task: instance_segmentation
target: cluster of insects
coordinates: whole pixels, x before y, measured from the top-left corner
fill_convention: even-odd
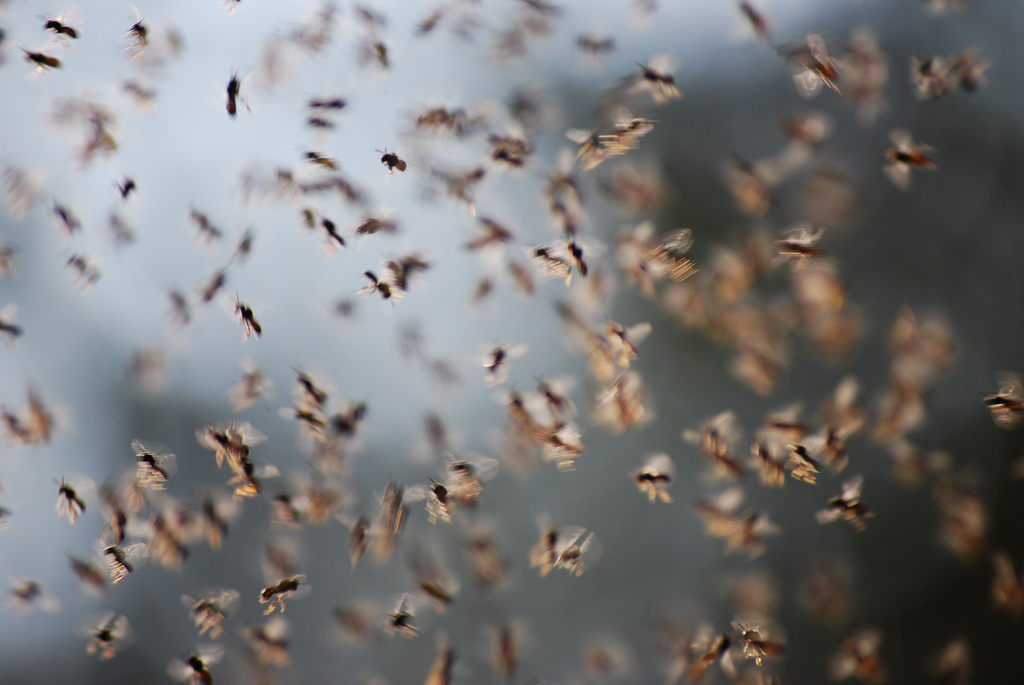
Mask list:
[[[300,21],[275,25],[251,67],[223,68],[208,112],[189,102],[223,139],[261,150],[261,121],[303,81],[298,69],[325,74],[342,59],[362,85],[350,90],[304,90],[287,115],[301,139],[287,157],[236,168],[235,195],[221,203],[200,192],[155,228],[140,221],[162,192],[155,172],[111,170],[139,149],[138,116],[158,114],[190,32],[134,9],[115,30],[69,12],[42,16],[15,38],[0,28],[0,79],[19,69],[30,89],[57,82],[40,114],[74,142],[61,164],[80,175],[44,180],[31,159],[2,158],[4,205],[12,225],[44,215],[57,228],[61,266],[88,304],[112,295],[105,283],[171,223],[184,225],[212,262],[161,281],[161,324],[169,341],[228,331],[241,368],[230,383],[190,344],[134,353],[129,381],[173,362],[220,384],[221,397],[166,419],[167,445],[134,434],[119,437],[118,467],[101,476],[86,460],[64,474],[48,454],[94,436],[95,426],[75,426],[58,384],[2,379],[0,404],[5,456],[38,453],[58,526],[85,541],[60,569],[100,609],[76,623],[85,658],[119,664],[162,629],[175,643],[146,646],[146,664],[159,656],[168,677],[192,684],[271,682],[325,679],[326,667],[304,664],[325,624],[348,653],[386,657],[345,681],[452,683],[632,682],[765,684],[819,679],[881,683],[890,677],[881,623],[859,609],[854,563],[833,552],[900,527],[892,488],[928,485],[931,528],[954,559],[989,563],[992,611],[1015,621],[1024,613],[1024,557],[992,534],[992,508],[975,473],[927,442],[930,417],[943,409],[942,384],[957,361],[956,323],[905,305],[887,322],[853,297],[865,288],[845,257],[858,184],[822,153],[837,140],[887,122],[872,151],[871,172],[897,201],[907,200],[947,168],[924,126],[891,120],[886,104],[897,88],[919,107],[984,94],[993,63],[972,46],[894,68],[878,34],[860,27],[843,44],[823,29],[782,36],[769,8],[754,0],[726,3],[765,65],[775,69],[791,107],[762,157],[722,149],[711,194],[752,229],[724,237],[715,226],[664,227],[677,190],[664,173],[669,137],[698,135],[678,123],[701,92],[687,65],[650,45],[568,24],[569,3],[517,0],[500,9],[470,0],[433,2],[409,25],[373,3],[321,1]],[[588,121],[556,111],[551,95],[528,81],[497,101],[409,100],[391,86],[435,43],[470,50],[497,69],[520,64],[555,39],[577,54],[602,83]],[[680,521],[701,529],[723,564],[743,570],[684,608],[651,596],[649,577],[616,576],[620,569],[675,564]],[[732,357],[701,365],[742,392],[735,407],[717,406],[719,393],[692,390],[663,356],[710,341]],[[101,39],[118,47],[122,77],[113,90],[136,110],[59,81]],[[344,292],[329,309],[360,349],[330,339],[330,371],[305,360],[322,341],[306,307],[321,267]],[[971,405],[1009,435],[1024,424],[1024,380],[1006,370]],[[924,669],[900,664],[902,678],[962,684],[971,680],[974,638],[951,635]],[[18,575],[4,595],[5,622],[15,626],[20,613],[62,611],[66,587]],[[13,356],[38,343],[40,314],[30,302],[0,302],[0,336]],[[620,594],[644,606],[647,633],[597,634],[588,618]],[[103,214],[107,249],[92,236],[97,216],[76,197],[75,180],[102,176],[111,199]],[[24,247],[0,227],[0,278],[14,280],[19,263],[44,265],[38,240]],[[126,600],[148,577],[174,588],[176,622]],[[28,525],[14,477],[0,489],[0,532]],[[667,11],[653,0],[632,0],[628,12],[639,27]],[[918,13],[953,14],[966,8],[960,0],[925,0]],[[864,369],[862,350],[888,343],[881,374]],[[6,547],[16,573],[35,573],[31,550]],[[225,31],[258,6],[224,0]],[[567,374],[548,365],[552,338],[567,347]],[[329,259],[316,256],[288,233],[317,237]],[[810,556],[791,551],[803,537],[826,542]],[[800,572],[783,585],[764,570],[777,566]],[[805,653],[813,639],[833,645],[826,659]],[[850,132],[838,128],[835,103],[850,107]],[[366,112],[379,92],[396,116]],[[805,376],[815,393],[793,398],[793,379]],[[478,352],[452,360],[469,332]],[[17,45],[19,60],[3,64],[4,43]],[[557,664],[541,655],[550,641],[564,657]],[[676,393],[700,406],[684,417]],[[171,408],[163,387],[146,400]],[[263,544],[240,552],[235,539],[257,539]],[[422,381],[428,409],[413,413]],[[1010,465],[1010,477],[1024,478],[1022,457]],[[202,313],[220,308],[227,316],[211,323]],[[230,565],[230,583],[208,561]],[[571,619],[580,636],[556,633]],[[410,196],[429,211],[410,216]],[[424,331],[445,336],[429,350]],[[533,343],[541,320],[551,337]]]

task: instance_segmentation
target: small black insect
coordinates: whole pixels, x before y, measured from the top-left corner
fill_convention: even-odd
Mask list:
[[[407,168],[407,164],[404,160],[400,159],[396,153],[390,153],[386,151],[375,150],[378,152],[382,152],[381,162],[388,167],[390,175],[396,168],[400,171],[404,172]]]

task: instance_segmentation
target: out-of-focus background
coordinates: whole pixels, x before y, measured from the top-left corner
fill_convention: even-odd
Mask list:
[[[1016,671],[1020,598],[992,599],[997,569],[1024,563],[1018,433],[995,426],[983,400],[998,389],[1002,372],[1024,371],[1024,284],[1021,279],[1024,73],[1014,45],[1024,18],[1015,2],[530,2],[220,3],[0,4],[0,159],[6,196],[0,225],[5,267],[0,296],[7,348],[0,350],[0,396],[7,434],[0,452],[0,566],[10,586],[0,622],[0,682],[170,682],[169,664],[205,644],[180,597],[223,587],[240,593],[218,639],[224,657],[209,667],[215,682],[412,682],[427,678],[442,643],[455,648],[452,682],[727,682],[730,659],[744,681],[823,682],[833,675],[880,679],[869,642],[892,682],[994,682]],[[833,392],[848,375],[857,379],[864,423],[848,436],[846,469],[822,468],[817,482],[763,487],[747,455],[767,415],[799,403],[812,453]],[[146,491],[123,544],[147,543],[149,560],[116,584],[86,592],[69,565],[69,556],[106,568],[110,493],[137,473],[133,439],[165,445],[177,463],[164,491]],[[575,402],[582,450],[571,471],[546,461],[509,412],[509,391],[522,393],[536,421],[545,416],[537,379],[552,381]],[[248,630],[265,624],[259,592],[281,579],[265,569],[269,548],[283,548],[310,588],[287,602],[287,665],[270,665]],[[196,431],[248,421],[268,438],[250,450],[264,492],[238,501]],[[381,504],[389,478],[407,486],[405,523],[389,561],[349,559],[349,526],[364,514],[379,545]],[[488,477],[475,507],[455,506],[450,521],[428,522],[429,484],[448,479],[446,453],[476,461]],[[580,577],[557,567],[542,578],[529,559],[546,522],[593,532]],[[326,427],[331,444],[307,435],[295,419],[299,371],[329,392],[324,418],[366,402],[353,436]],[[722,480],[683,434],[729,409],[743,430],[730,447],[745,473]],[[607,321],[651,325],[626,375],[594,373],[587,356],[608,343]],[[630,115],[654,121],[632,150],[589,168],[575,131],[612,133]],[[817,516],[855,475],[863,476],[864,531],[843,520],[820,524]],[[670,502],[649,502],[634,484],[647,456],[658,452],[674,462]],[[356,292],[410,254],[429,264],[398,298]],[[546,278],[536,246],[567,263],[565,216],[570,214],[589,274]],[[124,614],[133,634],[108,661],[86,653],[106,612]],[[678,282],[662,273],[666,239],[689,227],[694,275]],[[498,548],[506,572],[492,585],[479,580],[469,541],[485,536]],[[825,255],[787,260],[773,244],[802,221]],[[195,534],[204,499],[215,500],[228,528],[220,551]],[[237,413],[227,390],[258,366],[270,391]],[[736,622],[754,615],[764,638],[785,648],[757,666]],[[500,626],[509,626],[519,650],[513,675],[503,676],[494,660]],[[936,168],[885,170],[895,128],[933,149],[901,147],[893,155]],[[384,630],[405,592],[420,634],[411,640]],[[532,146],[520,167],[495,157],[494,136],[516,136]],[[773,522],[761,555],[741,532],[748,509]],[[743,503],[715,519],[697,508],[732,486],[743,488]],[[86,506],[74,525],[54,511],[62,478]],[[450,606],[421,591],[426,558],[435,560]],[[506,244],[467,249],[485,230],[484,217],[512,231]],[[939,654],[966,644],[970,665],[937,676]],[[263,332],[244,341],[235,302],[249,305]],[[651,83],[670,74],[683,97],[656,104]],[[582,201],[559,216],[545,190],[572,172],[559,197]],[[309,496],[315,485],[337,497],[319,523]],[[369,217],[390,219],[397,230],[361,236],[356,229]],[[628,387],[642,378],[644,412],[632,426],[619,410],[639,411]],[[463,135],[416,121],[438,107]],[[506,350],[507,381],[484,367],[497,345]],[[364,636],[337,620],[339,607],[366,617]],[[46,437],[29,416],[33,396],[52,420]],[[237,115],[226,113],[228,81],[238,74]],[[162,521],[178,545],[179,569],[158,531]],[[711,636],[729,634],[733,646],[715,658]],[[288,495],[299,521],[285,526],[281,494]],[[226,282],[204,304],[203,292],[222,269]],[[385,151],[408,163],[389,173]]]

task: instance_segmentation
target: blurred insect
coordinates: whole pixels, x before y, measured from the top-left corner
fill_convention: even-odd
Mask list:
[[[634,117],[624,110],[617,111],[613,119],[614,127],[601,133],[597,133],[576,129],[572,129],[567,132],[567,137],[580,146],[577,152],[577,158],[580,162],[582,171],[588,171],[599,165],[610,156],[622,155],[637,147],[641,138],[653,130],[654,121],[640,117]]]
[[[67,268],[72,272],[73,278],[73,285],[81,289],[84,294],[98,281],[102,273],[94,258],[78,254],[73,254],[68,259],[66,263]]]
[[[101,660],[108,660],[113,658],[131,642],[132,634],[129,622],[125,615],[111,612],[106,614],[98,620],[88,621],[79,629],[79,633],[90,640],[86,648],[86,654],[95,655]]]
[[[578,36],[576,42],[577,49],[585,53],[598,57],[602,57],[615,51],[615,40],[609,36],[593,33]]]
[[[400,159],[396,153],[390,153],[385,150],[375,150],[382,153],[381,162],[389,169],[389,175],[393,174],[393,171],[396,169],[403,172],[407,169],[407,164],[404,160]]]
[[[495,663],[497,672],[502,682],[509,682],[517,670],[519,658],[519,642],[515,629],[506,622],[498,627],[495,636]]]
[[[841,494],[831,499],[827,508],[818,512],[817,517],[818,522],[823,524],[832,522],[840,518],[850,523],[856,529],[862,532],[865,528],[864,519],[873,517],[874,513],[863,504],[860,499],[863,482],[863,476],[857,476],[843,484]]]
[[[756,8],[754,3],[744,0],[739,3],[739,8],[744,17],[746,18],[754,32],[756,39],[763,45],[768,45],[770,41],[769,21],[763,12]]]
[[[241,97],[241,82],[236,71],[232,75],[226,88],[226,110],[230,117],[235,117],[237,112],[237,104],[240,100],[251,114],[251,107]]]
[[[175,455],[162,446],[155,443],[144,443],[138,440],[134,440],[131,444],[137,458],[136,480],[140,485],[155,490],[164,490],[166,481],[174,472],[176,465]]]
[[[371,235],[383,232],[391,234],[397,232],[397,224],[389,219],[374,217],[369,217],[362,222],[355,230],[357,235]]]
[[[15,247],[0,241],[0,278],[4,279],[8,279],[12,278],[16,271],[16,261],[14,256],[16,251]]]
[[[243,328],[243,342],[247,340],[250,335],[258,338],[262,333],[262,328],[259,322],[255,318],[253,310],[236,297],[235,312],[239,317],[239,322]]]
[[[743,491],[738,487],[733,487],[722,492],[712,500],[701,502],[697,505],[697,511],[704,520],[706,532],[712,536],[726,540],[725,550],[726,554],[738,551],[745,551],[751,559],[761,556],[766,550],[762,537],[769,535],[778,535],[781,530],[763,514],[747,511],[741,514],[734,513],[743,500]]]
[[[433,556],[425,548],[417,548],[412,551],[409,558],[409,563],[414,582],[424,598],[432,603],[434,609],[439,613],[444,613],[447,607],[454,602],[459,586],[444,570]]]
[[[261,604],[265,604],[270,603],[270,606],[264,611],[264,615],[271,614],[279,605],[283,614],[285,607],[285,599],[294,595],[302,586],[308,587],[304,575],[301,574],[288,578],[281,579],[278,583],[264,588],[260,593],[259,600]]]
[[[1000,382],[996,392],[985,397],[984,402],[991,412],[993,420],[997,426],[1008,430],[1018,427],[1024,419],[1024,382],[1019,375],[1004,372],[1000,377]]]
[[[211,665],[215,664],[223,657],[224,649],[222,645],[203,645],[188,654],[185,660],[175,659],[170,663],[167,670],[169,675],[177,681],[186,681],[191,685],[213,685],[213,676],[209,669]]]
[[[237,591],[229,589],[219,589],[206,592],[195,598],[188,595],[182,595],[181,599],[185,607],[189,609],[191,617],[199,631],[199,635],[203,635],[209,632],[209,639],[218,639],[223,632],[223,623],[237,606],[240,595]]]
[[[787,48],[781,48],[780,51],[790,63],[795,83],[800,94],[807,99],[815,97],[824,85],[840,93],[836,83],[839,78],[839,61],[829,56],[824,39],[819,34],[809,34],[804,45],[791,46]]]
[[[992,562],[994,569],[994,575],[991,590],[992,602],[995,609],[1004,611],[1013,618],[1018,618],[1024,610],[1024,574],[1019,571],[1008,554],[1002,551],[998,551],[992,554]]]
[[[240,4],[241,0],[221,0],[218,6],[226,6],[228,9],[228,16],[233,16]]]
[[[935,170],[936,166],[931,160],[929,156],[934,150],[931,146],[914,144],[909,133],[901,129],[894,129],[890,134],[890,139],[893,145],[884,151],[884,155],[889,162],[884,169],[885,173],[896,186],[902,190],[909,190],[911,181],[911,169]]]
[[[252,406],[260,399],[269,396],[273,383],[253,360],[243,360],[242,364],[244,372],[242,378],[230,386],[226,393],[228,398],[232,405],[235,412],[239,412]]]
[[[439,648],[438,653],[424,682],[424,685],[450,685],[452,678],[452,671],[454,667],[455,653],[446,637]]]
[[[685,677],[688,682],[695,683],[699,682],[706,676],[707,671],[717,662],[726,674],[731,676],[737,672],[732,656],[731,648],[733,643],[731,635],[727,633],[714,634],[709,626],[704,625],[700,629],[691,641],[685,645],[685,657],[688,665],[681,664],[685,669]]]
[[[186,544],[186,540],[191,537],[191,520],[186,520],[184,525],[176,518],[174,510],[165,510],[152,515],[148,523],[149,536],[147,546],[150,556],[160,562],[164,567],[172,569],[180,569],[188,558],[190,551]]]
[[[842,644],[838,653],[833,656],[829,663],[829,670],[831,677],[835,680],[844,680],[853,677],[867,683],[883,683],[887,678],[887,673],[878,656],[878,651],[881,645],[882,635],[878,629],[867,629],[845,640]]]
[[[506,576],[509,569],[509,564],[501,554],[495,543],[491,534],[486,528],[479,526],[470,531],[468,545],[470,556],[477,580],[481,587],[488,588],[498,583]]]
[[[738,634],[738,644],[742,646],[743,655],[748,659],[754,659],[756,666],[761,666],[765,658],[783,653],[786,647],[780,642],[767,639],[765,632],[765,628],[752,621],[733,621],[732,626]]]
[[[136,181],[130,177],[125,177],[122,181],[117,183],[117,188],[122,200],[127,200],[130,194],[137,189]]]
[[[610,384],[599,391],[596,396],[593,417],[594,421],[609,428],[616,433],[629,429],[635,429],[653,420],[654,416],[646,401],[642,378],[639,373],[631,370],[623,373]]]
[[[199,236],[204,237],[208,245],[218,241],[223,237],[223,232],[212,223],[206,214],[205,214],[194,207],[190,209],[189,218],[196,226]]]
[[[12,344],[23,334],[23,329],[12,321],[17,311],[17,305],[12,303],[4,307],[0,312],[0,337],[5,338],[8,344]]]
[[[107,589],[106,575],[103,569],[94,562],[75,557],[69,557],[69,564],[72,570],[78,578],[83,589],[90,595],[97,596]]]
[[[492,348],[484,358],[483,365],[485,372],[485,382],[488,388],[505,383],[509,376],[509,360],[521,357],[529,350],[525,344],[510,345],[500,344]]]
[[[815,484],[818,475],[820,471],[820,464],[811,454],[808,447],[802,443],[795,442],[788,444],[788,460],[786,464],[786,469],[791,471],[791,475],[798,480],[802,480],[810,484]]]
[[[810,225],[801,223],[787,230],[784,234],[784,238],[776,241],[772,244],[779,256],[787,260],[795,259],[799,262],[805,259],[818,258],[825,256],[825,252],[816,246],[824,232],[824,227],[814,233],[810,233]]]
[[[52,210],[54,215],[58,221],[58,226],[60,230],[62,242],[68,240],[81,230],[81,222],[75,214],[69,207],[59,204],[55,199],[52,205]]]
[[[36,64],[40,71],[50,68],[59,68],[61,64],[60,60],[54,57],[45,54],[41,52],[34,52],[21,48],[26,55],[26,60]]]
[[[52,19],[47,19],[43,25],[44,30],[50,31],[58,36],[65,36],[72,39],[78,39],[78,33],[76,29],[66,24],[59,18],[54,18]]]
[[[638,470],[630,473],[635,483],[642,494],[646,495],[650,502],[660,501],[666,503],[673,501],[668,489],[674,478],[675,471],[673,463],[668,455],[659,452],[646,458],[642,467]]]
[[[111,545],[104,548],[103,553],[106,560],[112,583],[116,584],[133,572],[145,560],[147,553],[147,545],[143,543],[134,543],[134,544],[122,547],[117,545]]]
[[[377,560],[382,562],[390,559],[398,536],[405,524],[408,512],[408,508],[404,504],[405,489],[402,485],[389,478],[381,499],[381,507],[375,529],[374,546],[374,554]]]
[[[16,579],[16,583],[6,594],[3,599],[3,603],[6,609],[24,612],[37,609],[41,609],[50,612],[56,611],[59,607],[59,603],[54,597],[44,590],[42,584],[36,581],[25,579]]]
[[[289,661],[288,649],[289,642],[287,638],[288,630],[288,620],[281,615],[270,619],[262,626],[251,626],[246,628],[245,636],[260,663],[280,667],[288,666]]]
[[[992,65],[988,60],[978,60],[978,48],[972,48],[951,60],[950,70],[964,91],[974,93],[982,83],[984,79],[984,74]]]
[[[307,101],[307,106],[313,110],[318,110],[339,111],[348,105],[347,100],[339,97],[330,97],[326,98],[312,98]]]
[[[530,568],[537,568],[541,577],[545,577],[552,569],[559,568],[567,570],[571,575],[580,576],[599,555],[599,548],[593,535],[581,527],[571,527],[557,528],[550,524],[543,527],[540,539],[529,552]]]
[[[58,491],[58,499],[56,507],[56,511],[60,517],[68,517],[70,524],[75,524],[79,515],[83,514],[86,510],[86,506],[79,493],[80,486],[75,486],[69,483],[62,478]]]
[[[389,635],[393,635],[397,634],[410,639],[416,637],[418,633],[418,629],[412,622],[415,616],[415,609],[408,594],[402,595],[394,609],[387,614],[387,620],[385,624],[385,632]]]
[[[697,446],[700,453],[707,459],[714,469],[715,473],[721,477],[736,478],[742,475],[744,470],[742,465],[735,457],[732,452],[732,445],[739,439],[740,431],[735,413],[731,411],[725,411],[705,422],[698,431],[690,430],[683,431],[683,439]]]
[[[385,262],[385,268],[387,272],[387,279],[390,283],[394,292],[403,293],[408,290],[410,279],[418,273],[425,271],[430,268],[430,263],[418,254],[413,253],[396,259],[390,259]]]
[[[655,103],[660,105],[673,99],[681,98],[682,94],[669,70],[673,68],[673,60],[670,55],[664,54],[653,56],[647,65],[637,64],[641,69],[641,74],[638,82],[639,86],[648,90]]]
[[[571,283],[572,270],[573,266],[570,255],[560,245],[556,247],[541,246],[529,248],[527,254],[537,266],[542,275],[547,278],[564,278],[567,286]]]
[[[522,167],[526,163],[526,159],[533,153],[533,145],[527,140],[513,136],[502,136],[494,134],[489,134],[488,139],[492,146],[491,156],[492,160],[503,162],[514,168]]]
[[[386,301],[391,300],[394,302],[400,299],[405,294],[400,291],[394,290],[388,282],[380,279],[371,271],[365,271],[364,276],[369,280],[369,284],[356,291],[359,294],[367,293],[367,294],[376,292],[380,294],[381,298]]]
[[[122,38],[126,38],[132,43],[124,49],[133,51],[132,59],[138,58],[149,44],[149,30],[140,17],[129,29],[126,33],[122,35]]]
[[[965,479],[942,473],[937,479],[933,494],[940,511],[940,533],[942,541],[955,552],[965,559],[970,560],[978,559],[984,552],[986,547],[986,529],[988,525],[988,513],[983,499],[977,489]]]
[[[227,460],[232,469],[239,470],[244,459],[248,457],[250,447],[257,445],[266,440],[266,435],[253,427],[251,423],[247,422],[237,425],[232,422],[226,425],[214,426],[207,426],[196,431],[197,440],[201,446],[215,451],[218,468]]]
[[[952,640],[945,645],[941,651],[930,660],[928,671],[933,681],[950,685],[967,685],[973,681],[973,659],[970,644],[966,637],[959,637]]]

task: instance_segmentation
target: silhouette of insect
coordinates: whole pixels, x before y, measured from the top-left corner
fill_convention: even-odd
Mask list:
[[[384,151],[376,150],[378,152],[382,152],[381,162],[389,169],[389,174],[392,174],[395,169],[397,169],[402,172],[406,171],[407,164],[404,160],[400,159],[397,154],[392,152],[390,153],[385,150]]]

